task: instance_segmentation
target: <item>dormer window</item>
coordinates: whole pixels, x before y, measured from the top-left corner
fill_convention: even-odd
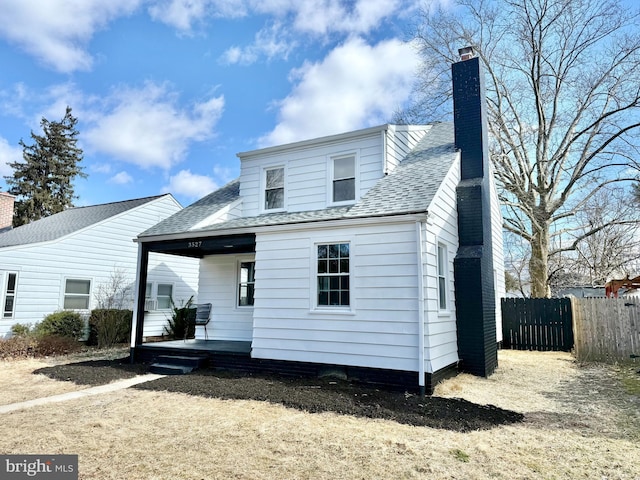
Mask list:
[[[265,169],[265,181],[264,204],[264,210],[273,210],[284,209],[285,193],[285,171],[284,167],[277,167],[273,168]]]
[[[332,173],[332,203],[342,203],[355,201],[356,197],[356,159],[355,155],[345,155],[347,156],[334,157],[331,159]]]

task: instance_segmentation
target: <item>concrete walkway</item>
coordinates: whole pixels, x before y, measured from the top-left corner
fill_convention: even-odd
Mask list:
[[[14,411],[33,407],[50,403],[61,402],[99,394],[107,393],[128,388],[134,385],[158,379],[164,377],[164,375],[154,374],[147,374],[137,376],[132,378],[120,380],[104,385],[89,388],[57,395],[46,397],[0,406],[0,414],[7,413]]]

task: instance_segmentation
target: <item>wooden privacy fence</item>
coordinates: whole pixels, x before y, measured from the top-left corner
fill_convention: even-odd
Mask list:
[[[604,361],[609,362],[628,361],[631,354],[640,355],[640,297],[629,297],[625,298],[591,298],[571,299],[572,303],[575,337],[575,354],[577,359],[581,361]]]
[[[525,350],[554,351],[569,351],[573,348],[574,340],[572,325],[572,308],[570,299],[566,298],[553,299],[541,298],[503,298],[501,302],[502,314],[503,348]]]

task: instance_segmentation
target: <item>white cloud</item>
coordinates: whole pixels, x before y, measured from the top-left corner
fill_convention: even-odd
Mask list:
[[[295,10],[294,28],[299,31],[325,35],[331,32],[365,33],[376,27],[386,17],[396,12],[401,5],[400,0],[360,0],[356,2],[345,2],[338,0],[310,0],[306,1],[293,3]]]
[[[194,24],[203,22],[208,17],[214,17],[235,18],[245,16],[247,13],[244,0],[162,0],[151,5],[148,10],[151,17],[156,20],[171,26],[183,33],[190,33],[193,28]]]
[[[408,99],[419,59],[412,45],[396,40],[383,41],[372,47],[359,38],[353,38],[329,53],[323,61],[316,63],[308,63],[292,72],[292,80],[296,82],[290,95],[278,103],[279,121],[274,130],[260,139],[260,146],[279,144],[372,126],[388,121],[394,111]]]
[[[191,199],[198,199],[204,197],[218,188],[218,186],[213,179],[207,176],[197,174],[193,174],[190,170],[182,170],[175,175],[170,177],[169,182],[162,190],[163,193],[172,193],[174,196],[179,195]]]
[[[109,179],[110,182],[115,184],[122,185],[128,184],[133,182],[133,177],[125,171],[121,171]]]
[[[6,139],[0,137],[0,176],[11,176],[13,172],[12,168],[7,164],[22,161],[22,148],[10,145]]]
[[[220,59],[221,63],[247,65],[254,63],[261,57],[265,57],[269,60],[276,58],[282,58],[286,60],[289,55],[296,45],[296,43],[286,31],[280,23],[273,23],[257,32],[253,43],[246,47],[232,46],[224,52]]]
[[[106,2],[102,0],[1,0],[0,5],[0,35],[54,69],[66,73],[78,70],[90,70],[93,60],[85,48],[96,31],[105,27],[109,22],[118,17],[130,14],[137,8],[142,0],[111,0]]]
[[[127,87],[115,92],[106,101],[106,110],[92,118],[92,124],[83,135],[90,149],[102,152],[143,168],[157,168],[167,169],[183,160],[191,143],[211,138],[214,134],[214,128],[222,113],[224,105],[224,96],[214,97],[192,106],[190,111],[179,106],[177,94],[169,90],[168,86],[148,83],[143,88],[137,89]]]

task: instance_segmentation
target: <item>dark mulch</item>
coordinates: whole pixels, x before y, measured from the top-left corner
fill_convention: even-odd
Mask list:
[[[313,413],[330,412],[374,419],[385,419],[416,426],[425,426],[462,432],[489,428],[523,421],[523,414],[488,405],[480,405],[461,399],[448,399],[436,397],[423,397],[405,392],[391,391],[360,383],[328,378],[290,377],[204,369],[188,375],[168,376],[132,387],[144,390],[177,392],[192,395],[212,398],[266,401]],[[129,378],[146,372],[148,367],[141,364],[129,364],[127,359],[88,361],[39,369],[35,373],[40,373],[55,379],[70,381],[85,385],[98,385],[122,378]]]

